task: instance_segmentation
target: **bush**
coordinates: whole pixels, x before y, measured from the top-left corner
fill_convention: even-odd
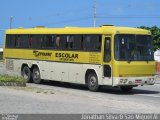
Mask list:
[[[0,75],[0,82],[26,82],[24,78],[20,77],[11,76],[5,75]]]

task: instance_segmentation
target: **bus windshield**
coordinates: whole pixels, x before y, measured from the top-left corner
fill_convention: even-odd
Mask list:
[[[153,49],[152,43],[152,39],[150,35],[135,35],[131,34],[133,35],[127,34],[128,35],[124,34],[119,34],[115,35],[115,59],[119,61],[152,61],[154,60]]]

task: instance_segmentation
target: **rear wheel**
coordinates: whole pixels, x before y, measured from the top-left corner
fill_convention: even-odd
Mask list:
[[[38,67],[35,67],[33,70],[32,76],[33,80],[34,83],[39,84],[42,82],[40,72]]]
[[[99,88],[97,75],[94,73],[90,73],[88,76],[87,81],[87,85],[90,91],[92,91],[96,92],[98,89]]]
[[[25,66],[22,68],[21,75],[26,81],[27,82],[32,82],[32,79],[31,72],[28,66]]]
[[[120,87],[123,92],[130,92],[133,88],[134,87],[128,86],[122,86]]]

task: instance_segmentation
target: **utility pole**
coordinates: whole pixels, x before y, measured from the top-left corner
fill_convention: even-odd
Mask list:
[[[10,29],[12,29],[12,28],[13,16],[10,16]]]
[[[93,8],[94,12],[93,16],[94,20],[94,27],[96,27],[96,22],[97,14],[96,16],[97,12],[96,2],[95,0]]]

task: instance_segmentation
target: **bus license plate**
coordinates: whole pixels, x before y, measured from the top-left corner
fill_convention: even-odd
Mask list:
[[[142,82],[142,80],[135,80],[135,84],[141,84]]]

